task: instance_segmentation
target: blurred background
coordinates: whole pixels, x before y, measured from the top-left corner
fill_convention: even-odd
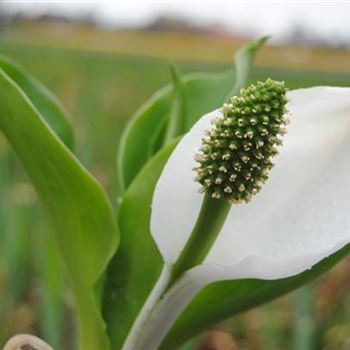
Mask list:
[[[15,59],[56,94],[72,116],[77,138],[77,154],[87,168],[104,184],[112,199],[117,197],[115,158],[121,133],[134,112],[159,88],[171,81],[170,63],[176,61],[182,73],[201,71],[221,71],[232,64],[235,50],[249,40],[270,33],[271,39],[258,55],[251,80],[270,78],[286,81],[289,88],[323,85],[350,86],[350,3],[340,2],[300,1],[280,3],[273,2],[205,1],[129,1],[108,2],[44,2],[40,1],[0,2],[0,53]],[[74,346],[74,320],[72,314],[72,301],[50,234],[50,228],[23,171],[2,136],[0,136],[0,347],[13,333],[28,332],[37,334],[46,339],[57,349],[71,350]],[[345,259],[328,273],[310,285],[257,309],[218,325],[216,330],[191,341],[183,349],[219,350],[252,349],[334,350],[350,348],[350,259]]]

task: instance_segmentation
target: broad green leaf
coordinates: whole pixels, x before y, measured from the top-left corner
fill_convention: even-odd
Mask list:
[[[185,341],[200,333],[209,329],[218,323],[230,317],[272,300],[301,286],[309,282],[323,273],[332,267],[350,252],[350,244],[341,249],[341,250],[317,264],[312,269],[293,277],[277,280],[270,281],[253,279],[217,282],[209,285],[199,292],[199,293],[185,310],[175,324],[162,344],[161,349],[166,350],[175,349]]]
[[[120,349],[137,315],[158,278],[163,265],[163,261],[149,230],[149,226],[151,211],[151,204],[154,188],[164,165],[176,144],[172,143],[157,154],[140,172],[125,194],[119,210],[119,224],[122,240],[118,251],[109,265],[104,304],[104,315],[107,322],[109,335],[113,349]]]
[[[173,96],[178,99],[179,93],[174,93],[173,85],[168,85],[157,92],[151,98],[135,115],[123,135],[118,154],[118,174],[120,191],[123,192],[130,184],[138,173],[146,163],[159,149],[154,147],[155,134],[159,136],[159,125],[164,126],[164,119],[168,120],[172,111],[173,101]],[[221,106],[227,97],[246,84],[255,54],[261,46],[266,40],[266,36],[248,44],[238,51],[235,62],[236,70],[235,74],[233,68],[221,73],[207,73],[188,75],[181,79],[181,89],[182,99],[185,103],[186,117],[183,132],[187,132],[198,119],[203,115]],[[236,83],[234,78],[236,75]]]
[[[0,70],[0,127],[22,162],[55,227],[57,244],[66,266],[69,280],[75,299],[75,303],[77,310],[80,340],[80,348],[85,350],[108,349],[109,346],[104,324],[99,308],[99,301],[95,293],[95,286],[105,269],[108,262],[114,253],[118,243],[118,231],[113,211],[105,193],[99,184],[82,166],[50,128],[23,90],[2,70]]]
[[[4,70],[8,76],[16,82],[27,95],[41,114],[61,139],[69,148],[73,148],[74,140],[73,130],[67,113],[63,108],[59,102],[51,92],[15,62],[8,58],[0,55],[0,68]],[[7,220],[10,224],[9,229],[3,232],[2,238],[8,238],[4,245],[6,252],[6,257],[7,265],[11,270],[15,269],[15,274],[9,270],[8,278],[9,278],[6,291],[9,295],[5,294],[2,299],[7,306],[12,304],[10,300],[15,300],[18,295],[26,289],[24,285],[26,273],[26,269],[31,267],[28,263],[29,247],[27,240],[30,242],[27,231],[28,228],[22,227],[26,223],[23,219],[23,209],[17,208],[14,213],[12,209],[12,218],[6,217],[2,221]],[[63,289],[56,286],[50,289],[53,280],[58,280],[57,270],[55,274],[47,275],[41,282],[43,286],[48,287],[43,295],[45,305],[41,310],[40,320],[47,340],[55,347],[59,347],[58,340],[60,336],[59,326],[63,315],[62,303],[56,301]],[[40,267],[45,271],[52,266],[53,261],[57,261],[51,256],[45,265],[41,263]],[[15,226],[21,228],[20,232],[12,232]],[[1,167],[2,172],[6,166],[4,163]],[[20,251],[21,247],[26,248],[26,251]],[[39,249],[39,252],[46,253],[43,249]],[[50,303],[45,303],[46,299],[50,299]],[[6,186],[8,190],[11,187]]]
[[[5,56],[0,55],[0,67],[22,90],[28,97],[36,108],[37,108],[41,115],[55,132],[68,147],[72,149],[74,145],[74,137],[71,123],[68,114],[55,96],[43,85],[27,72],[18,64]]]

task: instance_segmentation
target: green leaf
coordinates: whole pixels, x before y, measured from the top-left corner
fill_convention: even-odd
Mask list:
[[[180,108],[185,109],[185,117],[183,133],[187,132],[201,116],[221,106],[229,95],[231,96],[235,91],[246,84],[255,54],[267,38],[265,37],[247,44],[236,55],[235,63],[236,67],[236,83],[234,79],[235,75],[232,68],[220,73],[212,73],[190,74],[181,79],[181,83],[175,81],[175,93],[172,85],[168,85],[157,92],[141,108],[134,116],[124,133],[120,145],[117,162],[118,168],[119,188],[122,193],[131,183],[138,173],[147,162],[160,149],[161,143],[158,148],[154,147],[154,140],[159,138],[159,131],[163,130],[164,120],[169,120],[171,113],[175,111],[173,107],[180,104],[176,100],[181,101]],[[175,95],[175,102],[172,100]]]
[[[143,168],[125,194],[122,201],[119,212],[119,225],[122,238],[120,247],[110,264],[108,271],[104,302],[104,315],[107,322],[109,335],[113,349],[120,349],[137,315],[142,307],[159,276],[163,266],[163,261],[156,245],[151,236],[149,226],[151,211],[151,203],[155,186],[165,164],[175,146],[174,142],[161,151]]]
[[[109,345],[94,288],[96,283],[104,271],[108,262],[114,253],[118,243],[118,232],[113,211],[105,193],[99,184],[82,166],[50,128],[23,90],[8,76],[0,69],[0,127],[21,160],[37,192],[49,214],[56,230],[56,240],[67,269],[68,278],[74,295],[77,310],[80,339],[80,348],[85,350],[108,349]]]
[[[234,86],[229,95],[228,98],[232,96],[237,95],[240,89],[246,87],[248,79],[250,75],[253,63],[254,58],[257,52],[264,43],[268,40],[268,36],[265,36],[250,42],[237,51],[235,55],[235,60],[236,78]]]
[[[5,56],[0,55],[0,67],[21,89],[28,97],[36,108],[37,108],[41,115],[55,132],[68,147],[72,149],[74,145],[74,138],[72,126],[67,112],[66,112],[61,104],[53,94],[43,85],[27,72],[18,64]]]
[[[174,94],[168,123],[164,139],[164,146],[170,142],[175,138],[185,133],[186,117],[186,101],[182,81],[178,67],[174,63],[171,67],[172,76],[173,84],[173,92]]]
[[[309,282],[331,268],[350,252],[350,244],[336,253],[317,264],[312,269],[293,277],[277,280],[270,281],[253,279],[217,282],[209,285],[202,290],[187,307],[168,334],[161,347],[162,350],[167,350],[174,349],[190,338],[207,330],[223,320],[274,299],[299,287]]]

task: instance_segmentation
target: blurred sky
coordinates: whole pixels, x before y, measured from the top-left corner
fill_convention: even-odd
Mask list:
[[[4,13],[13,13],[17,11],[35,16],[43,13],[47,13],[77,17],[91,14],[99,24],[106,26],[134,26],[139,27],[149,24],[158,16],[172,16],[183,17],[198,25],[222,25],[232,32],[245,35],[255,35],[272,34],[274,42],[282,41],[292,33],[296,28],[300,28],[310,36],[331,43],[345,42],[350,44],[350,1],[255,1],[215,0],[151,1],[90,1],[0,1]]]

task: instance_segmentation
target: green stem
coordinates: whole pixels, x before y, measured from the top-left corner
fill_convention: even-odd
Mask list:
[[[186,271],[195,266],[201,264],[206,257],[219,234],[229,212],[231,205],[225,200],[213,199],[210,194],[206,194],[203,200],[199,215],[189,238],[185,246],[181,252],[177,260],[172,267],[168,283],[160,278],[157,283],[146,302],[147,307],[143,308],[137,318],[122,349],[127,350],[131,349],[138,350],[155,349],[149,342],[153,343],[154,339],[148,338],[154,336],[152,329],[148,334],[147,325],[153,313],[159,307],[159,303],[173,285]]]
[[[214,199],[209,195],[207,193],[204,197],[200,212],[195,225],[189,239],[186,244],[177,260],[174,264],[172,268],[171,276],[168,288],[186,271],[195,266],[201,264],[209,252],[219,233],[223,225],[231,207],[231,206],[227,201],[223,200]]]
[[[298,290],[294,293],[293,300],[294,308],[293,337],[294,343],[292,348],[298,350],[308,350],[314,348],[313,341],[313,329],[312,306],[313,296],[312,290],[312,286],[307,285],[302,288]]]

